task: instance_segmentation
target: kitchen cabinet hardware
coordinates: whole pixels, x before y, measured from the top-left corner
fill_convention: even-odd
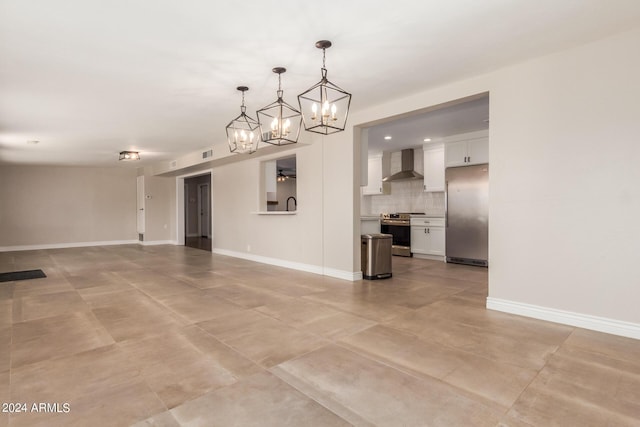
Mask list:
[[[489,141],[488,137],[477,137],[445,143],[445,161],[446,167],[464,166],[487,163],[489,162]]]

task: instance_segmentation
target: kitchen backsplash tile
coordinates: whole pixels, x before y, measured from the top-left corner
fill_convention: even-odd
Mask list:
[[[445,201],[444,192],[427,192],[429,193],[424,193],[426,197],[425,213],[429,215],[440,216],[444,216],[445,212]]]
[[[377,215],[381,213],[396,212],[424,212],[429,215],[440,216],[444,216],[444,192],[423,192],[423,180],[413,180],[409,181],[401,181],[391,182],[391,193],[387,195],[361,196],[361,214],[366,215]]]

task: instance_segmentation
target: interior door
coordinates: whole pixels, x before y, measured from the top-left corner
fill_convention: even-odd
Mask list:
[[[211,238],[210,225],[211,222],[210,217],[210,193],[208,184],[201,184],[198,186],[199,192],[199,201],[198,205],[199,211],[199,222],[200,236]]]
[[[138,176],[137,179],[137,234],[145,234],[145,205],[144,182],[144,176]]]

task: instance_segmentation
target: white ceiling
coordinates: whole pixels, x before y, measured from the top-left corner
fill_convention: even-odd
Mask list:
[[[479,98],[440,108],[424,113],[393,120],[367,128],[368,148],[371,154],[380,153],[384,151],[394,151],[409,148],[421,147],[427,138],[434,141],[444,137],[487,129],[489,128],[489,94]]]
[[[297,105],[296,95],[319,80],[322,54],[313,44],[320,39],[330,39],[335,45],[326,52],[330,80],[352,93],[354,110],[412,92],[492,70],[534,56],[562,49],[637,26],[640,21],[640,0],[439,0],[355,1],[247,0],[243,2],[200,0],[183,1],[137,0],[0,0],[0,163],[118,165],[117,155],[120,150],[139,150],[143,159],[137,166],[169,159],[225,141],[224,126],[239,113],[240,97],[236,85],[250,86],[246,99],[249,113],[275,100],[277,78],[270,70],[276,66],[288,67],[282,83],[287,102]]]

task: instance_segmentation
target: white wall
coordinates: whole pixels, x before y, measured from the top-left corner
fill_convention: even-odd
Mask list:
[[[213,251],[252,259],[274,261],[279,264],[351,280],[360,276],[359,261],[359,245],[354,249],[355,235],[359,233],[359,196],[359,174],[357,185],[353,175],[361,172],[353,168],[354,157],[353,129],[349,129],[341,134],[325,136],[304,132],[298,144],[280,148],[269,146],[262,148],[255,154],[248,156],[229,154],[226,144],[215,145],[213,161],[201,162],[198,156],[190,154],[178,159],[178,167],[172,170],[166,163],[160,163],[148,169],[150,174],[174,175],[195,174],[212,169]],[[295,215],[258,215],[260,196],[260,162],[296,154],[297,174],[297,210]],[[354,200],[357,204],[358,220],[354,225]],[[353,269],[356,262],[359,268]]]
[[[586,45],[533,60],[492,73],[388,102],[354,114],[352,124],[357,125],[416,110],[486,91],[490,92],[490,132],[489,295],[493,300],[511,302],[631,323],[635,335],[640,331],[640,286],[640,274],[636,267],[640,246],[640,170],[639,166],[640,100],[640,56],[635,54],[640,43],[640,28]]]
[[[493,77],[491,91],[490,247],[491,251],[490,297],[632,322],[640,323],[640,273],[636,267],[640,250],[640,147],[640,84],[640,56],[636,54],[640,41],[640,31],[634,31],[503,70]]]
[[[245,253],[250,244],[252,253],[344,271],[359,272],[360,156],[360,127],[375,121],[425,109],[459,99],[490,91],[490,158],[489,293],[490,299],[552,310],[627,322],[640,332],[640,291],[636,257],[640,250],[640,176],[638,138],[640,134],[640,84],[640,56],[635,53],[640,43],[639,29],[493,72],[351,112],[346,132],[312,139],[312,145],[298,147],[298,215],[287,217],[259,216],[249,213],[257,209],[258,156],[214,169],[214,230],[219,233],[213,246]],[[181,167],[190,165],[187,156],[179,161]],[[167,172],[167,165],[158,165],[157,173]]]
[[[324,267],[344,271],[361,272],[359,260],[360,254],[360,190],[359,186],[360,178],[360,155],[359,134],[354,138],[354,128],[348,127],[344,132],[337,134],[321,137],[321,142],[323,165],[322,174],[317,175],[317,179],[322,179],[323,235]]]
[[[161,242],[163,243],[175,240],[175,180],[171,178],[150,176],[145,176],[145,194],[152,197],[145,200],[145,232],[144,239],[145,243]]]
[[[10,249],[22,246],[39,246],[97,242],[137,240],[136,227],[136,170],[123,168],[97,168],[45,166],[19,166],[1,165],[0,170],[0,246]]]
[[[266,257],[323,268],[322,233],[322,162],[318,161],[322,151],[322,144],[317,143],[312,145],[302,145],[267,157],[249,156],[243,161],[213,168],[212,176],[214,233],[213,242],[214,250],[218,249],[247,255]],[[297,159],[297,193],[298,209],[295,215],[259,215],[255,213],[261,210],[259,204],[260,162],[266,160],[296,153]]]

